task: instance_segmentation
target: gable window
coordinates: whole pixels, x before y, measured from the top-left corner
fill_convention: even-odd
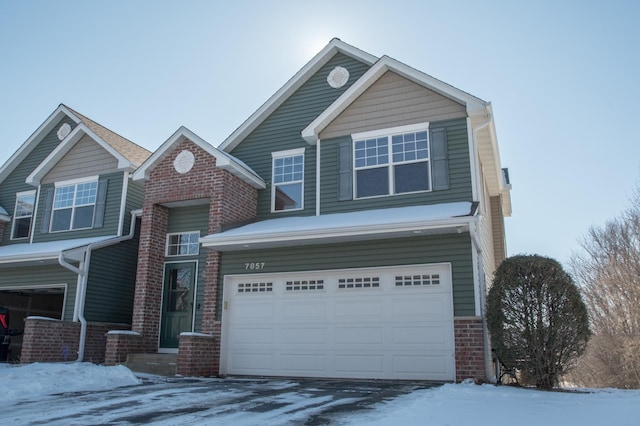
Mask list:
[[[272,179],[272,210],[273,212],[303,209],[304,177],[304,148],[300,149],[272,153],[273,164]]]
[[[12,239],[28,238],[30,236],[35,200],[35,191],[16,193],[16,203],[13,218]]]
[[[199,243],[200,231],[195,232],[177,233],[167,235],[167,239],[166,256],[182,256],[199,255]]]
[[[96,180],[73,183],[64,183],[56,184],[53,200],[53,204],[51,224],[51,232],[91,228],[93,225],[94,214],[96,203],[98,184],[97,178]]]
[[[430,176],[431,172],[428,131],[428,122],[424,124],[400,127],[381,134],[380,131],[363,133],[352,136],[354,140],[353,150],[355,185],[355,198],[361,198],[431,190]]]

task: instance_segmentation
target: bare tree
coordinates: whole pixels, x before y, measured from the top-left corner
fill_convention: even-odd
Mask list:
[[[579,362],[579,366],[569,379],[579,385],[597,387],[640,388],[640,191],[636,189],[630,207],[619,217],[608,222],[603,227],[592,227],[582,242],[582,252],[573,255],[570,264],[571,272],[582,288],[583,296],[588,308],[592,329],[594,333],[585,355]]]

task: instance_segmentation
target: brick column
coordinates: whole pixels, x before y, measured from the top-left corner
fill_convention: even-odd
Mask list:
[[[179,346],[177,368],[177,374],[184,376],[192,376],[210,377],[218,374],[217,363],[217,358],[215,354],[215,348],[217,339],[212,335],[193,333],[181,333],[179,339]]]
[[[156,352],[159,333],[163,284],[163,272],[165,243],[168,221],[168,209],[157,204],[153,204],[145,202],[141,226],[137,272],[132,325],[132,330],[141,334],[143,340],[142,345],[143,352]]]
[[[130,331],[112,331],[106,334],[105,366],[112,366],[125,363],[128,355],[129,354],[143,353],[143,339],[139,333]]]
[[[458,318],[454,319],[455,348],[456,374],[456,381],[461,381],[468,378],[472,378],[478,381],[486,381],[485,356],[485,344],[482,318],[469,317],[471,318]]]

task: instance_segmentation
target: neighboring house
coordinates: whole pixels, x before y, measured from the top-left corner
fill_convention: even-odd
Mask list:
[[[179,374],[331,377],[379,379],[418,379],[452,381],[467,378],[490,379],[493,373],[484,320],[484,294],[495,269],[505,256],[504,217],[511,214],[508,174],[501,167],[491,104],[386,56],[379,59],[335,38],[217,148],[182,127],[133,174],[133,182],[145,182],[145,191],[132,334],[109,333],[106,364],[121,362],[132,352],[177,352]]]
[[[104,358],[105,332],[111,329],[130,327],[137,256],[139,218],[142,201],[142,186],[130,182],[129,176],[151,153],[64,105],[60,105],[0,169],[0,305],[11,310],[11,329],[24,329],[24,335],[13,339],[13,356],[24,362],[85,359],[100,363]]]

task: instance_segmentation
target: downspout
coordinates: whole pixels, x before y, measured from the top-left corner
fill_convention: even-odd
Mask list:
[[[321,157],[320,140],[318,137],[316,144],[316,216],[320,216],[320,186],[321,188],[320,182],[321,172],[320,174]]]
[[[490,348],[490,343],[488,337],[488,330],[486,322],[486,297],[485,293],[486,289],[486,285],[481,285],[484,281],[484,265],[482,253],[482,248],[478,241],[477,228],[478,223],[481,218],[480,214],[476,220],[470,223],[469,228],[471,238],[474,249],[478,259],[477,263],[479,284],[478,287],[479,313],[481,318],[483,330],[484,348],[485,374],[489,376],[492,366]],[[495,377],[488,377],[492,382],[495,381]]]
[[[64,258],[64,252],[61,252],[58,258],[59,264],[65,268],[79,275],[74,312],[74,321],[78,320],[81,324],[79,344],[78,355],[76,362],[83,362],[84,354],[86,343],[87,323],[84,314],[84,310],[86,298],[86,291],[91,254],[94,248],[101,248],[114,245],[132,239],[135,234],[136,218],[142,214],[141,210],[135,210],[131,212],[131,221],[129,234],[125,236],[110,239],[89,244],[86,249],[84,261],[80,262],[80,268],[76,267],[69,263]]]

